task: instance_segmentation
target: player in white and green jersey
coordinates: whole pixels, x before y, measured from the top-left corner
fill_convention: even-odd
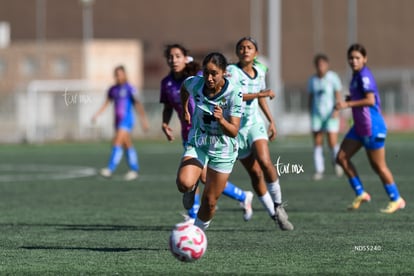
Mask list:
[[[237,158],[238,150],[237,136],[242,114],[242,93],[239,86],[233,84],[225,78],[227,63],[226,59],[221,53],[211,53],[204,58],[203,65],[203,76],[194,76],[185,80],[181,89],[181,94],[184,118],[189,124],[191,119],[191,128],[177,177],[177,187],[184,195],[183,201],[191,201],[194,197],[197,183],[203,172],[203,168],[207,165],[207,176],[200,207],[195,224],[204,230],[208,227],[215,211],[216,202],[224,190],[229,176]],[[189,111],[188,106],[190,95],[194,98],[195,109],[192,115]]]
[[[329,69],[329,60],[327,56],[323,54],[319,54],[314,57],[314,64],[316,72],[308,81],[309,105],[311,120],[311,125],[314,141],[314,161],[315,169],[314,180],[322,180],[325,169],[323,150],[324,134],[327,134],[328,143],[331,153],[331,162],[334,167],[337,176],[342,176],[343,172],[342,168],[335,162],[336,156],[339,150],[338,139],[338,135],[340,123],[339,118],[339,114],[335,107],[335,103],[341,100],[341,93],[342,87],[340,79],[337,74]]]
[[[272,90],[266,90],[266,84],[265,80],[267,67],[257,61],[258,49],[256,41],[249,37],[244,37],[237,42],[236,47],[236,53],[239,59],[239,63],[228,66],[227,71],[229,77],[233,83],[240,85],[243,93],[243,101],[244,111],[238,137],[240,150],[238,157],[250,175],[252,185],[261,202],[273,220],[275,220],[282,230],[293,230],[293,225],[289,222],[287,214],[282,204],[281,190],[276,169],[271,159],[268,144],[268,136],[270,133],[270,140],[275,139],[276,133],[276,128],[269,108],[267,104],[267,97],[272,98],[275,96]],[[259,108],[261,109],[269,122],[268,130],[261,116]]]

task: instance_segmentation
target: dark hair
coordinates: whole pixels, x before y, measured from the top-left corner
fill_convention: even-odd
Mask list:
[[[211,53],[210,53],[206,56],[205,57],[203,61],[203,67],[204,67],[210,62],[214,64],[224,71],[226,71],[228,64],[226,57],[222,54],[217,52],[213,52]]]
[[[318,61],[322,61],[329,62],[329,59],[327,55],[320,53],[314,56],[314,60],[313,61],[315,66],[320,62]]]
[[[114,72],[116,72],[120,70],[124,72],[125,74],[126,72],[126,70],[124,66],[122,65],[117,66],[115,67]]]
[[[365,57],[367,56],[367,52],[364,46],[361,44],[355,43],[357,44],[352,44],[348,49],[347,53],[347,57],[349,57],[352,52],[355,51],[356,51],[362,54],[363,57]]]
[[[236,47],[235,49],[237,54],[238,50],[239,47],[243,41],[250,41],[255,47],[256,51],[258,51],[258,45],[256,41],[256,40],[249,36],[247,36],[242,38],[236,43]]]
[[[188,63],[187,63],[185,68],[184,70],[184,74],[185,78],[189,77],[190,76],[194,76],[198,74],[201,70],[201,65],[200,67],[199,63],[193,61]]]
[[[170,44],[166,46],[164,52],[164,56],[167,60],[170,55],[171,50],[175,48],[178,48],[182,52],[184,56],[188,56],[188,49],[186,49],[183,45],[179,44]]]

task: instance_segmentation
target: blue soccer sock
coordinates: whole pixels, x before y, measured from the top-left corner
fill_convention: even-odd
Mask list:
[[[136,151],[134,147],[131,147],[126,150],[128,164],[131,170],[135,171],[139,171],[139,167],[138,156]]]
[[[188,216],[193,219],[195,219],[197,218],[197,214],[199,210],[200,206],[200,196],[197,192],[194,197],[194,203],[191,209],[188,210]]]
[[[245,192],[241,189],[236,186],[230,182],[227,182],[226,185],[225,190],[224,188],[223,194],[229,197],[238,201],[242,202],[245,200],[246,196]]]
[[[389,197],[391,201],[395,201],[399,199],[400,197],[399,191],[397,185],[394,183],[390,183],[392,184],[388,184],[384,185],[384,188]]]
[[[348,180],[352,188],[357,196],[359,196],[364,192],[364,188],[362,183],[358,175],[354,177],[348,179]]]
[[[120,162],[122,158],[123,152],[122,147],[116,145],[112,147],[112,150],[108,165],[109,170],[112,172],[116,169],[117,166]]]

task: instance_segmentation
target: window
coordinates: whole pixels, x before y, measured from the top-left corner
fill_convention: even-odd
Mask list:
[[[68,75],[70,71],[70,63],[67,58],[63,57],[58,57],[53,60],[51,68],[52,72],[53,75],[57,77],[64,77]]]
[[[33,57],[27,57],[23,59],[21,66],[21,71],[24,76],[32,76],[36,74],[38,72],[39,68],[39,64],[37,60]]]

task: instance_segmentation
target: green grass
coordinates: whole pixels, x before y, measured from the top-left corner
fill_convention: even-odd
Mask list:
[[[296,229],[292,232],[280,232],[255,199],[254,204],[255,212],[252,221],[245,223],[237,203],[225,197],[220,199],[218,212],[206,234],[209,242],[206,255],[197,262],[189,264],[176,261],[168,250],[167,241],[171,227],[181,220],[181,196],[175,188],[175,175],[181,152],[180,143],[139,141],[135,143],[140,154],[141,176],[139,181],[131,183],[122,181],[122,174],[127,169],[123,162],[113,180],[106,180],[96,176],[61,180],[48,178],[47,165],[59,166],[57,177],[70,174],[71,166],[101,168],[106,162],[110,149],[108,143],[86,144],[14,145],[0,145],[0,274],[82,274],[133,275],[268,274],[278,275],[319,274],[414,274],[414,216],[413,212],[414,190],[412,175],[414,148],[413,135],[391,135],[387,145],[389,164],[407,201],[407,208],[393,215],[383,215],[377,211],[387,203],[387,197],[378,179],[368,166],[364,151],[354,158],[366,187],[372,196],[372,203],[362,206],[359,212],[346,212],[345,208],[354,196],[345,178],[338,179],[330,175],[320,182],[309,181],[313,171],[311,142],[309,138],[294,137],[281,139],[272,144],[271,150],[274,161],[280,156],[282,162],[303,165],[305,173],[282,175],[281,180],[284,197],[289,203],[287,209]],[[231,177],[232,181],[245,189],[251,189],[247,175],[238,163]],[[368,251],[357,251],[355,246],[367,246]]]

